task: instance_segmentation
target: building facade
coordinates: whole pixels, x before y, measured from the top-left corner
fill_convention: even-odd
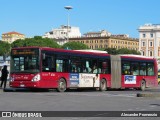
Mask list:
[[[137,39],[122,37],[109,36],[107,37],[88,37],[74,38],[70,38],[69,41],[71,41],[83,43],[87,45],[90,49],[96,49],[111,48],[121,49],[122,48],[126,48],[138,51],[139,49],[139,40]]]
[[[41,37],[45,38],[49,38],[57,40],[56,41],[59,45],[63,45],[64,43],[68,42],[67,39],[68,38],[76,38],[81,37],[81,33],[80,32],[79,27],[68,26],[70,27],[62,25],[60,28],[53,29],[52,31],[45,33],[45,35]]]
[[[139,49],[142,55],[144,56],[158,58],[160,57],[160,23],[159,25],[157,24],[145,24],[144,26],[140,26],[138,30],[139,32]]]
[[[139,50],[141,53],[141,55],[149,57],[153,57],[158,59],[159,65],[160,65],[160,24],[146,24],[144,25],[139,27],[138,32],[139,30]],[[160,68],[160,66],[158,67]]]
[[[13,32],[3,33],[2,36],[2,41],[4,41],[10,43],[14,42],[15,41],[18,39],[25,39],[25,35],[14,31]]]

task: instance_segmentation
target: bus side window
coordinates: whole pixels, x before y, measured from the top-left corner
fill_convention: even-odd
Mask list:
[[[48,63],[46,58],[44,61],[43,59],[42,66],[42,71],[48,71],[49,69],[48,67],[47,69]]]
[[[131,65],[131,75],[139,75],[139,63],[137,62],[132,62]]]
[[[47,54],[45,58],[42,62],[42,71],[53,72],[55,72],[55,66],[54,57],[53,56],[49,56],[49,54],[47,57]]]
[[[140,75],[146,75],[146,70],[147,72],[146,67],[146,63],[140,63]]]
[[[57,59],[56,62],[56,72],[63,72],[64,68],[63,70],[64,65],[63,67],[64,63],[63,65],[63,60]]]
[[[77,73],[78,73],[82,72],[82,68],[81,61],[78,59],[72,59],[70,65],[70,72]]]
[[[108,74],[110,73],[110,66],[109,61],[105,61],[107,60],[103,61],[102,61],[100,65],[99,63],[99,73]]]
[[[92,73],[98,73],[98,69],[96,63],[95,63],[92,68]]]
[[[107,73],[107,66],[108,66],[107,62],[102,62],[102,73]]]
[[[149,76],[153,76],[154,74],[154,64],[152,63],[148,63],[147,66],[147,75]]]
[[[130,63],[128,62],[122,62],[122,74],[125,75],[130,75],[131,74],[130,71]]]

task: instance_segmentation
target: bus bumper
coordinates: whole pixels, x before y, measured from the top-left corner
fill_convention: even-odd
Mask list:
[[[24,81],[18,82],[20,81],[12,81],[14,82],[10,82],[9,85],[10,87],[17,88],[39,88],[39,83],[38,82]]]

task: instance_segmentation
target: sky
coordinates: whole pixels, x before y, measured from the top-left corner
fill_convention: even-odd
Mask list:
[[[87,32],[93,32],[102,30],[106,30],[114,34],[129,34],[130,37],[137,38],[139,37],[138,28],[143,25],[147,23],[160,24],[160,0],[0,0],[0,34],[13,31],[19,32],[26,35],[26,37],[41,36],[50,31],[54,28],[58,28],[62,25],[67,25],[67,17],[69,12],[69,21],[71,26],[75,26],[80,28],[80,32],[83,34]],[[64,8],[66,6],[71,6],[74,8],[68,11]]]

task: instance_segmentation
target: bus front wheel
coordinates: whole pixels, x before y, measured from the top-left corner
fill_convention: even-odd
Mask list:
[[[60,92],[64,92],[65,91],[67,87],[66,86],[66,82],[62,77],[58,82],[58,86],[57,91]]]
[[[106,91],[107,89],[107,83],[105,79],[102,79],[100,82],[100,91]]]
[[[140,89],[143,91],[145,91],[146,86],[146,82],[143,80],[142,79]]]

